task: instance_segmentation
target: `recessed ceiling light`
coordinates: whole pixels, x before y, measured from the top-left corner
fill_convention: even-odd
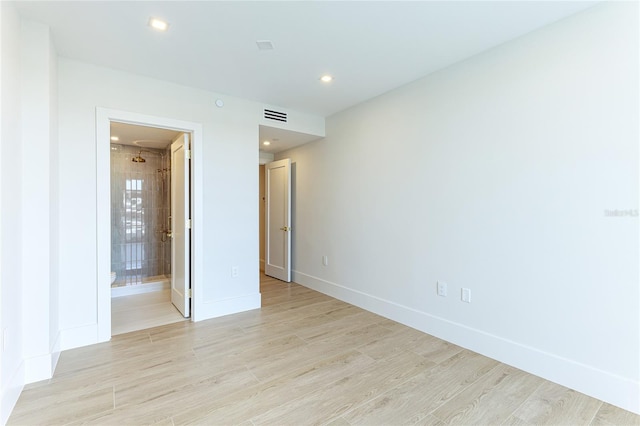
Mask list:
[[[269,40],[257,40],[256,43],[259,50],[273,50],[274,48],[273,42]]]
[[[324,75],[319,79],[323,82],[327,83],[332,81],[333,79],[334,78],[330,75]]]
[[[268,146],[271,144],[269,141],[265,141],[264,140],[263,145]]]
[[[166,21],[156,18],[151,17],[149,21],[149,25],[153,28],[159,31],[165,31],[167,30],[169,25]]]
[[[112,141],[119,141],[119,137],[115,136],[111,136],[110,139]]]

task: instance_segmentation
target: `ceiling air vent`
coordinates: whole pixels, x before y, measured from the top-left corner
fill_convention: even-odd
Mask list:
[[[287,113],[275,111],[274,110],[264,109],[264,118],[266,119],[278,121],[287,123]]]

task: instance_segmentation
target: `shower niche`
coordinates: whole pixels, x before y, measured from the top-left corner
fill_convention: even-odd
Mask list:
[[[126,287],[144,285],[149,288],[156,286],[158,290],[169,285],[171,273],[170,203],[171,197],[170,148],[162,149],[143,148],[116,144],[111,144],[111,269],[115,274],[115,280],[112,285],[112,296],[119,288],[124,295]]]

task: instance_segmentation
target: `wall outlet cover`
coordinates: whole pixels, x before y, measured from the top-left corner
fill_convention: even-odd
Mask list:
[[[461,298],[463,302],[470,303],[471,299],[471,290],[468,288],[462,288],[461,297]]]
[[[446,283],[441,281],[437,281],[437,295],[442,297],[446,297],[447,295],[448,287]]]

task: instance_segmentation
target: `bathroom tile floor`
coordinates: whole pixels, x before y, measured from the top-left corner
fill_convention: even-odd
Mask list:
[[[174,323],[186,320],[172,304],[170,300],[170,289],[141,294],[111,298],[112,314],[112,335],[117,335],[134,331],[146,329]]]

